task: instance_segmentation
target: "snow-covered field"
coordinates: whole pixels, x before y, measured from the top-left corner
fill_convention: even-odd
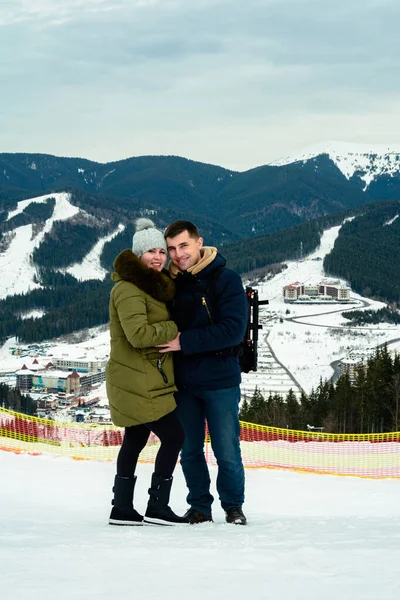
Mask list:
[[[214,524],[178,527],[114,527],[107,525],[115,464],[46,457],[35,457],[2,452],[0,456],[1,491],[0,498],[0,560],[2,600],[32,600],[143,599],[242,600],[246,598],[258,599],[331,600],[394,600],[400,593],[398,566],[400,559],[400,482],[393,480],[375,481],[316,475],[303,475],[280,471],[250,470],[246,472],[247,484],[245,509],[249,522],[247,527],[228,525],[217,501],[214,505]],[[151,472],[151,465],[139,465],[135,504],[138,510],[144,511]],[[184,482],[179,465],[176,470],[171,505],[181,515],[186,509]],[[212,468],[211,473],[214,487],[216,471]]]

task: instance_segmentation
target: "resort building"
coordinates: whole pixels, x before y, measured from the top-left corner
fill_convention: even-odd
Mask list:
[[[350,288],[346,285],[337,281],[324,281],[316,283],[309,283],[305,284],[300,282],[295,282],[291,284],[284,286],[283,291],[284,301],[287,303],[324,303],[328,302],[341,303],[346,303],[350,301]]]
[[[55,358],[51,360],[53,361],[55,367],[60,368],[67,370],[75,370],[79,372],[92,372],[100,370],[105,369],[106,364],[108,359],[107,358],[95,360],[82,359],[74,360],[67,358]]]
[[[22,391],[33,391],[54,392],[64,395],[74,394],[90,390],[92,386],[101,383],[105,380],[105,371],[104,369],[89,373],[79,373],[75,370],[71,371],[63,371],[55,369],[51,366],[50,368],[34,372],[29,369],[25,366],[16,373],[16,387]]]

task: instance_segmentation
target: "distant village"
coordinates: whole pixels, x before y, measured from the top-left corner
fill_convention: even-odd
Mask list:
[[[72,359],[68,357],[53,357],[46,356],[46,344],[33,344],[24,348],[17,346],[9,348],[11,354],[26,359],[22,367],[15,371],[2,372],[1,376],[15,379],[15,387],[25,394],[29,394],[37,403],[37,417],[52,418],[61,417],[78,422],[101,423],[111,423],[108,406],[97,407],[101,398],[95,394],[105,380],[105,369],[107,358],[93,360],[88,358]]]
[[[21,393],[28,394],[36,401],[38,417],[89,423],[111,424],[109,407],[104,401],[104,389],[99,390],[105,380],[105,369],[108,357],[94,358],[85,355],[74,359],[65,355],[56,357],[49,353],[51,345],[47,343],[25,345],[16,345],[9,348],[10,354],[23,360],[23,366],[15,370],[0,370],[0,378],[21,391]],[[283,287],[283,298],[285,303],[296,304],[347,304],[352,302],[350,296],[351,290],[349,286],[339,281],[326,279],[315,283],[307,283],[295,282]],[[351,381],[355,380],[357,371],[360,367],[366,368],[367,360],[374,350],[372,348],[364,351],[352,352],[338,362],[339,375],[347,374]]]

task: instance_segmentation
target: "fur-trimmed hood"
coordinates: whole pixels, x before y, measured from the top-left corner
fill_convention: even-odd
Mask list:
[[[157,301],[165,303],[171,301],[175,294],[175,284],[168,275],[168,271],[164,269],[162,272],[149,268],[138,258],[133,253],[130,249],[126,249],[118,255],[114,263],[114,270],[111,275],[112,280],[116,282],[122,279],[134,284],[140,289],[151,296]]]

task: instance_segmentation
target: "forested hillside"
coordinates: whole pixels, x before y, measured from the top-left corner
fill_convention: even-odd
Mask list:
[[[5,233],[9,232],[19,227],[30,224],[44,224],[45,221],[50,218],[53,212],[55,204],[55,199],[50,197],[43,203],[34,202],[30,203],[22,212],[12,217],[6,221],[8,214],[7,210],[0,212],[0,251],[1,249],[1,242]]]
[[[4,343],[8,337],[15,336],[22,341],[30,343],[50,339],[82,329],[108,323],[108,309],[109,295],[112,284],[110,277],[104,281],[94,280],[79,282],[73,277],[56,273],[43,269],[40,274],[40,280],[44,288],[34,290],[26,294],[19,294],[0,301],[0,343]],[[42,310],[46,312],[42,318],[21,318],[25,314],[33,310]]]
[[[339,276],[350,282],[353,289],[365,296],[390,301],[400,302],[400,201],[395,202],[383,203],[369,206],[363,214],[344,224],[332,252],[324,259],[324,268],[328,274]]]
[[[114,210],[128,210],[133,214],[139,210],[154,210],[166,223],[177,218],[187,218],[201,224],[205,221],[223,225],[230,239],[248,238],[289,227],[324,215],[371,202],[371,198],[356,178],[348,179],[326,154],[307,160],[279,166],[263,166],[241,173],[175,156],[144,156],[103,164],[76,158],[62,158],[49,155],[31,154],[0,154],[0,210],[14,208],[16,200],[55,191],[83,192],[91,196],[93,206]]]
[[[277,393],[266,398],[256,389],[251,399],[244,401],[241,406],[240,417],[244,421],[278,427],[305,431],[309,422],[322,429],[327,433],[358,433],[398,432],[400,428],[400,355],[393,358],[389,355],[387,348],[383,347],[358,370],[355,382],[351,382],[347,376],[340,377],[336,384],[324,380],[309,394],[302,394],[299,403],[292,391],[284,398]]]
[[[311,252],[319,245],[322,232],[327,228],[339,225],[349,216],[370,210],[368,206],[364,206],[337,213],[332,214],[288,228],[262,236],[232,243],[223,248],[221,252],[227,260],[228,266],[242,274],[246,274],[256,269],[288,260],[297,260]]]
[[[53,270],[81,261],[98,240],[123,221],[126,229],[104,245],[100,258],[102,266],[109,272],[118,253],[131,246],[133,227],[130,217],[143,214],[136,204],[131,214],[124,205],[117,207],[115,213],[109,207],[97,203],[97,197],[81,191],[71,196],[71,201],[82,208],[83,212],[66,221],[54,222],[50,231],[33,251],[30,260],[36,267],[36,280],[43,288],[9,296],[0,302],[0,342],[15,334],[21,341],[34,342],[52,338],[84,328],[103,324],[108,321],[108,297],[112,282],[107,274],[104,280],[79,281],[70,275],[63,275]],[[355,290],[366,296],[375,296],[387,301],[400,301],[400,218],[396,218],[400,211],[400,202],[382,202],[350,209],[255,238],[229,243],[229,233],[217,223],[204,219],[202,232],[208,245],[217,245],[230,267],[242,274],[251,274],[258,269],[267,269],[271,264],[274,272],[278,272],[285,261],[298,259],[314,250],[319,245],[322,232],[329,227],[341,224],[346,217],[353,218],[342,226],[332,253],[325,260],[325,267],[328,274],[345,278]],[[10,224],[13,219],[32,222],[39,230],[54,207],[54,198],[41,204],[32,203],[20,214],[1,224],[6,236],[15,233]],[[161,215],[156,211],[150,215],[161,228],[169,221],[164,221],[167,211]],[[32,310],[45,312],[42,318],[24,318]]]

